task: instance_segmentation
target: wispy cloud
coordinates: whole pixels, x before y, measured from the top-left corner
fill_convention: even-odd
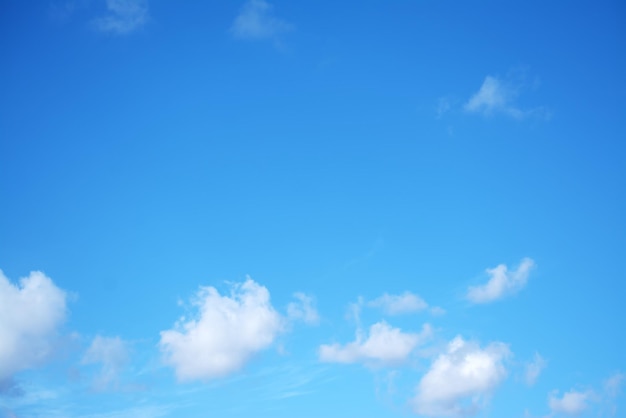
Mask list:
[[[122,35],[130,33],[144,26],[149,20],[149,10],[147,0],[106,0],[107,11],[107,15],[94,19],[92,22],[93,27],[98,31]]]
[[[51,279],[41,272],[31,272],[29,276],[20,279],[19,285],[15,285],[8,280],[0,269],[0,381],[8,381],[14,373],[37,365],[48,357],[52,349],[52,343],[60,326],[64,322],[66,314],[66,293],[55,285]]]
[[[547,366],[547,362],[539,353],[535,353],[533,360],[527,363],[525,367],[525,372],[524,379],[527,385],[531,386],[534,385],[542,371]]]
[[[159,345],[165,357],[166,363],[174,367],[177,377],[181,380],[205,380],[224,376],[241,369],[250,357],[257,352],[269,347],[284,326],[284,320],[270,303],[270,295],[267,289],[249,278],[243,283],[232,285],[230,296],[223,296],[213,287],[202,287],[197,294],[193,303],[199,312],[191,318],[181,317],[173,329],[162,331]]]
[[[387,315],[397,315],[416,312],[424,310],[429,306],[421,297],[410,292],[407,291],[399,295],[391,295],[386,293],[374,300],[368,302],[368,306],[381,308]]]
[[[315,325],[319,324],[319,315],[315,306],[315,301],[313,297],[297,291],[293,296],[297,300],[289,303],[287,307],[287,315],[290,320],[300,320],[310,325]]]
[[[447,349],[434,360],[430,368],[421,380],[417,388],[417,393],[412,402],[416,413],[427,416],[450,416],[469,415],[478,412],[492,393],[506,377],[507,373],[504,362],[511,354],[507,345],[496,341],[483,348],[475,343],[469,342],[458,336],[449,343]]]
[[[367,337],[358,329],[355,341],[344,345],[334,344],[320,346],[319,357],[321,361],[335,363],[355,363],[360,362],[372,365],[386,366],[399,364],[407,360],[409,356],[418,345],[422,344],[432,336],[433,331],[429,324],[425,324],[420,333],[407,333],[391,326],[383,320],[371,326]]]
[[[118,337],[103,337],[98,335],[93,340],[82,359],[82,364],[101,364],[101,369],[94,381],[94,388],[97,390],[104,390],[117,383],[118,376],[123,367],[128,363],[129,355],[127,343]]]
[[[470,301],[477,304],[487,303],[492,302],[508,295],[515,293],[524,288],[527,282],[530,272],[535,265],[534,261],[529,258],[524,258],[516,270],[510,272],[505,264],[501,264],[494,268],[485,270],[490,278],[486,284],[478,286],[473,286],[469,287],[466,297]]]
[[[463,107],[466,112],[480,114],[486,116],[491,116],[497,114],[503,114],[518,119],[522,119],[529,116],[538,116],[547,117],[548,114],[543,107],[539,107],[530,109],[524,109],[518,106],[516,102],[519,94],[522,89],[522,85],[514,82],[501,79],[494,76],[487,75],[478,91],[470,97]],[[438,115],[442,115],[440,102],[438,109]]]
[[[274,16],[273,13],[273,6],[269,3],[263,0],[248,0],[244,5],[232,25],[231,32],[235,38],[245,40],[277,40],[279,36],[289,31],[293,30],[294,26],[287,22]]]

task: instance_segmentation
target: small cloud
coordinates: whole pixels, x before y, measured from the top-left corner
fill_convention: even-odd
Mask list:
[[[52,351],[53,341],[57,335],[57,330],[65,320],[67,294],[55,285],[52,280],[43,273],[38,271],[31,272],[29,276],[20,279],[19,284],[12,284],[0,269],[0,381],[9,381],[15,372],[34,367],[48,358]]]
[[[564,393],[561,397],[558,396],[558,392],[554,392],[549,395],[548,403],[550,410],[554,413],[560,413],[568,415],[577,415],[588,409],[588,402],[591,400],[592,394],[591,392],[579,392],[573,390]]]
[[[415,312],[425,310],[429,305],[419,296],[407,291],[400,295],[390,295],[386,293],[374,300],[368,302],[368,307],[374,307],[381,308],[386,315],[397,315]]]
[[[428,416],[452,416],[476,414],[486,402],[492,393],[506,377],[507,373],[504,362],[511,354],[507,345],[499,342],[494,342],[483,348],[458,336],[448,344],[447,349],[434,360],[429,370],[422,378],[417,388],[417,394],[411,401],[417,414]]]
[[[232,284],[230,296],[223,296],[213,287],[201,287],[192,303],[197,309],[197,314],[188,319],[182,316],[173,329],[162,331],[159,345],[164,357],[165,362],[173,367],[179,380],[183,381],[212,379],[225,376],[242,368],[254,354],[269,347],[284,327],[284,320],[271,305],[269,291],[248,277],[244,283]]]
[[[436,316],[442,316],[446,314],[446,310],[440,307],[436,306],[435,307],[431,307],[430,310],[429,309],[431,315]]]
[[[148,22],[149,18],[148,4],[147,0],[107,0],[106,3],[108,13],[104,16],[94,19],[92,22],[93,27],[98,31],[122,35],[132,32],[142,27]]]
[[[435,107],[436,114],[438,119],[444,116],[444,114],[451,110],[452,106],[450,99],[446,97],[442,97],[438,99],[436,109]]]
[[[274,17],[272,12],[273,6],[269,3],[263,0],[249,0],[242,8],[239,15],[235,19],[231,28],[231,32],[235,38],[245,40],[259,40],[272,39],[277,40],[278,37],[284,33],[292,30],[294,26],[278,18]]]
[[[0,397],[5,396],[3,397],[15,398],[20,397],[24,395],[24,391],[16,381],[11,377],[3,379],[0,379]]]
[[[618,396],[621,390],[621,387],[626,377],[623,373],[617,372],[607,379],[604,384],[605,391],[609,397],[614,398]]]
[[[491,116],[498,113],[507,115],[516,119],[522,119],[529,116],[537,116],[549,118],[549,114],[545,109],[541,107],[530,109],[521,109],[515,103],[518,95],[523,86],[522,84],[503,80],[493,76],[485,76],[485,78],[479,90],[467,101],[463,107],[466,112],[481,114],[485,116]]]
[[[363,336],[361,332],[357,330],[356,341],[344,345],[336,344],[320,346],[319,353],[320,361],[334,363],[356,363],[360,362],[376,366],[386,366],[400,364],[407,360],[409,356],[418,345],[422,344],[432,336],[433,332],[430,324],[425,324],[420,333],[406,333],[389,325],[384,320],[371,326],[367,337]]]
[[[515,271],[508,271],[507,265],[501,264],[492,269],[485,270],[490,277],[488,282],[484,285],[478,286],[472,286],[469,288],[466,296],[468,300],[474,303],[479,304],[492,302],[508,295],[516,293],[526,285],[530,271],[535,265],[534,260],[525,257]]]
[[[296,292],[293,296],[298,301],[289,303],[287,307],[287,315],[290,320],[301,320],[310,325],[315,325],[319,324],[319,315],[315,307],[315,303],[314,298],[300,292]]]
[[[525,371],[525,380],[526,384],[530,386],[534,385],[542,371],[547,365],[546,361],[539,353],[535,353],[534,359],[530,362],[526,364]]]
[[[82,364],[99,364],[102,366],[99,375],[95,378],[94,387],[98,390],[105,390],[110,386],[116,384],[118,376],[123,367],[127,364],[129,356],[128,351],[127,344],[118,337],[108,337],[96,336],[87,350],[82,360]]]

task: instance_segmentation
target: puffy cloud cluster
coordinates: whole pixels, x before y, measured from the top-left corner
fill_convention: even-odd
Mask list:
[[[516,270],[509,271],[506,265],[501,264],[492,269],[487,269],[486,271],[490,278],[486,284],[479,286],[473,286],[468,289],[467,298],[471,302],[479,304],[492,302],[508,295],[515,293],[524,288],[527,282],[530,272],[535,265],[534,261],[529,258],[524,258]]]
[[[419,383],[416,396],[412,400],[416,413],[427,416],[456,416],[472,414],[478,411],[493,392],[507,376],[507,371],[503,362],[511,355],[507,345],[499,342],[494,342],[483,348],[474,343],[466,341],[459,336],[452,340],[448,345],[446,351],[437,357]]]
[[[221,377],[238,370],[256,353],[269,347],[284,327],[284,320],[271,305],[269,290],[248,278],[244,283],[232,285],[230,296],[221,295],[214,287],[201,287],[192,303],[198,311],[194,318],[181,318],[172,329],[161,332],[160,346],[167,364],[172,365],[179,380],[209,379]]]
[[[31,272],[29,276],[19,280],[19,284],[12,284],[0,269],[0,381],[8,381],[15,372],[36,366],[46,359],[52,351],[52,343],[59,327],[64,322],[66,315],[66,293],[55,285],[52,280],[40,271]]]
[[[351,363],[362,362],[367,364],[384,366],[402,363],[408,358],[415,348],[432,336],[432,327],[426,323],[420,333],[406,333],[389,325],[384,320],[372,325],[369,330],[369,335],[365,336],[358,332],[355,341],[342,345],[338,344],[322,345],[319,350],[319,357],[322,362]]]

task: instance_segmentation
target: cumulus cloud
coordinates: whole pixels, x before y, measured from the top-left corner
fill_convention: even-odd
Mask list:
[[[10,282],[0,269],[0,381],[8,381],[15,372],[36,366],[46,359],[52,351],[52,344],[59,326],[64,322],[66,314],[66,293],[55,285],[44,273],[37,271],[31,272],[29,276],[21,279],[17,285]]]
[[[147,0],[106,0],[107,14],[92,21],[93,27],[97,30],[104,32],[122,35],[132,32],[142,27],[148,22],[149,18],[148,4]]]
[[[185,381],[198,379],[205,380],[221,377],[241,369],[254,354],[269,347],[284,327],[284,320],[271,305],[269,291],[248,277],[244,283],[233,284],[229,296],[222,295],[213,287],[201,287],[191,305],[198,309],[193,318],[180,318],[173,329],[162,331],[159,345],[166,363],[174,367],[178,379]]]
[[[82,364],[101,364],[101,369],[99,375],[95,378],[94,385],[97,390],[104,390],[112,384],[116,383],[118,376],[123,367],[127,364],[129,356],[127,344],[123,340],[118,337],[103,337],[98,335],[93,340],[83,357]]]
[[[424,310],[428,307],[428,304],[420,297],[407,291],[400,295],[390,295],[386,293],[374,300],[368,302],[368,306],[381,308],[387,315],[396,315],[409,313]]]
[[[301,320],[310,325],[317,325],[319,322],[319,315],[315,307],[315,301],[312,297],[300,292],[294,293],[295,302],[288,303],[287,310],[288,318],[292,320]]]
[[[238,39],[249,40],[275,39],[280,35],[293,29],[293,26],[285,21],[275,17],[272,12],[273,6],[264,0],[249,0],[242,8],[239,15],[236,17],[231,29],[233,36]]]
[[[499,342],[494,342],[483,348],[458,336],[449,343],[445,352],[439,355],[433,362],[430,368],[421,380],[417,388],[417,393],[412,402],[416,413],[427,416],[453,416],[470,415],[476,413],[487,400],[492,393],[506,377],[507,373],[504,362],[511,354],[507,345]]]
[[[526,364],[525,371],[525,380],[526,384],[530,386],[534,385],[542,371],[546,367],[547,363],[543,357],[537,353],[535,353],[534,359],[530,362]]]
[[[517,292],[525,287],[530,272],[535,265],[534,261],[529,258],[524,258],[516,270],[510,272],[505,264],[501,264],[492,269],[487,269],[486,271],[490,278],[486,284],[479,286],[473,286],[468,289],[467,295],[467,299],[474,303],[488,303]]]
[[[343,345],[339,344],[323,345],[319,348],[319,359],[324,362],[345,363],[354,363],[361,362],[372,365],[385,366],[399,364],[407,360],[414,349],[432,336],[433,332],[430,324],[425,324],[420,333],[406,333],[389,325],[384,320],[371,326],[369,330],[369,335],[365,336],[357,330],[356,341]]]
[[[549,395],[548,403],[550,408],[553,413],[560,413],[570,415],[576,415],[581,413],[588,408],[588,402],[591,400],[592,394],[591,392],[580,392],[573,390],[564,393],[560,398],[557,391]]]

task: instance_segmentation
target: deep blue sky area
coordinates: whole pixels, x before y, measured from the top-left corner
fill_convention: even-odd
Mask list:
[[[626,245],[626,5],[619,1],[374,1],[352,2],[261,0],[181,3],[165,0],[0,0],[0,418],[248,417],[567,417],[618,417],[625,413],[626,341],[623,331]]]

